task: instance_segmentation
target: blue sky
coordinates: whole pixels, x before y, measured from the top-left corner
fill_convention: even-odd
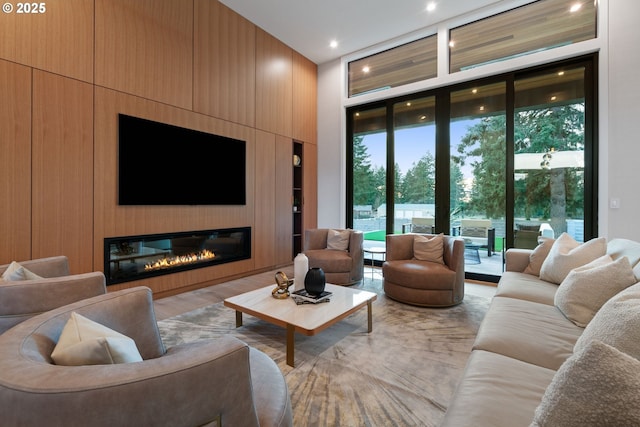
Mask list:
[[[404,129],[397,132],[395,137],[396,145],[395,161],[400,167],[401,173],[405,174],[412,166],[416,162],[427,152],[435,153],[435,125],[431,124],[426,126]],[[364,143],[370,156],[372,167],[386,166],[386,133],[368,134],[364,139]],[[467,130],[476,120],[453,121],[450,128],[451,140],[457,142],[466,134]]]

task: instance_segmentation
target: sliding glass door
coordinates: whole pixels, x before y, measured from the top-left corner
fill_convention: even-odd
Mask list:
[[[584,241],[585,188],[585,66],[579,65],[564,67],[517,79],[515,83],[514,140],[514,204],[513,208],[515,232],[514,246],[521,248],[535,248],[539,236],[553,237],[567,231],[578,242]]]
[[[467,83],[348,109],[348,116],[347,225],[365,232],[365,247],[384,247],[386,234],[415,232],[459,235],[465,240],[465,265],[467,277],[485,280],[497,280],[503,271],[503,251],[508,247],[533,248],[541,236],[555,237],[566,231],[580,242],[597,235],[596,213],[595,112],[594,56]],[[374,261],[382,262],[382,255],[378,254]]]
[[[370,241],[378,241],[384,243],[386,232],[387,184],[387,148],[386,107],[377,107],[366,110],[360,110],[352,112],[350,119],[353,137],[351,141],[350,148],[351,195],[351,209],[352,227],[366,233],[366,239]]]
[[[394,220],[393,233],[399,233],[403,231],[416,231],[431,232],[431,224],[435,225],[435,191],[436,187],[435,140],[435,96],[400,101],[393,105],[393,159],[394,181]]]
[[[450,93],[450,154],[451,158],[450,215],[450,223],[453,234],[461,236],[465,241],[465,263],[466,271],[484,275],[500,275],[502,271],[502,261],[501,252],[505,236],[506,188],[506,124],[506,82],[500,81],[495,83],[468,86]]]

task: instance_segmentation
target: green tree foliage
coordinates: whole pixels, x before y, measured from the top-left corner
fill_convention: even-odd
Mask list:
[[[429,204],[435,203],[435,159],[432,153],[426,153],[416,164],[415,161],[405,175],[401,185],[403,197],[403,203]]]
[[[457,154],[451,158],[458,166],[463,166],[467,160],[471,159],[470,163],[473,173],[474,181],[471,193],[470,201],[465,209],[467,215],[479,214],[491,218],[503,218],[505,211],[505,191],[506,179],[505,170],[506,148],[505,139],[506,125],[504,116],[490,116],[483,118],[476,124],[469,128],[467,132],[457,147]]]
[[[516,114],[515,131],[515,153],[549,153],[551,157],[551,169],[526,170],[526,178],[520,182],[516,181],[515,192],[517,210],[515,215],[527,218],[536,217],[548,219],[556,232],[566,231],[566,218],[583,218],[584,194],[584,177],[582,169],[572,168],[553,168],[553,151],[584,151],[584,105],[581,103],[520,111]]]
[[[374,173],[371,164],[369,155],[366,147],[363,143],[364,135],[353,137],[353,192],[353,201],[354,205],[374,205],[377,194],[375,190]]]

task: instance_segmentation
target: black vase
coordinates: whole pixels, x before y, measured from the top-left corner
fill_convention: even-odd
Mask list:
[[[305,276],[304,283],[306,291],[310,294],[315,295],[319,295],[324,291],[325,287],[325,273],[320,267],[314,267],[309,269]]]

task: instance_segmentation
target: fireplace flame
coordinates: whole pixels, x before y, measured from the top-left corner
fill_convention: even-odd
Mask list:
[[[145,264],[144,269],[146,271],[150,271],[172,267],[194,263],[215,258],[215,254],[211,251],[205,249],[197,253],[190,254],[172,257],[167,257]]]

